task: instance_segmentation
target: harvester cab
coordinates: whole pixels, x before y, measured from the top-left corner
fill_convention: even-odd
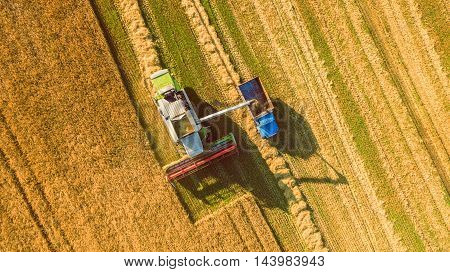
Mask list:
[[[174,143],[181,144],[189,157],[194,157],[204,152],[202,141],[199,134],[202,127],[194,110],[184,90],[180,88],[178,83],[174,80],[167,70],[162,70],[151,75],[151,78],[153,85],[156,89],[156,93],[154,99],[163,120]]]
[[[237,153],[237,145],[234,137],[231,133],[215,141],[211,142],[203,141],[206,128],[202,126],[202,123],[230,112],[243,107],[249,107],[261,137],[266,138],[271,137],[278,132],[278,127],[272,112],[273,106],[259,79],[255,78],[239,86],[239,90],[244,102],[214,113],[199,119],[190,100],[185,91],[171,75],[167,69],[164,69],[152,74],[150,78],[153,86],[155,90],[154,101],[173,142],[182,145],[186,154],[183,158],[164,167],[167,179],[171,182],[182,178],[209,165],[214,162]]]

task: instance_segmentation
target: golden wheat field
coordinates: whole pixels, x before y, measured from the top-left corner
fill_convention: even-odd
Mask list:
[[[447,2],[439,0],[163,0],[18,1],[0,1],[0,251],[410,251],[450,251],[450,15]],[[216,120],[214,126],[236,135],[239,152],[171,184],[166,180],[164,166],[182,157],[180,150],[171,140],[152,97],[155,91],[149,76],[160,69],[168,69],[189,95],[199,116],[237,104],[241,99],[237,90],[241,83],[259,76],[275,107],[274,112],[281,131],[268,140],[260,137],[249,110],[240,109]]]

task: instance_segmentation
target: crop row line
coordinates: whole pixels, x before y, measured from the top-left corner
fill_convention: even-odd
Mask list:
[[[431,224],[438,230],[441,223],[434,221],[435,220],[441,221],[446,209],[445,205],[442,201],[442,188],[439,187],[441,181],[439,177],[435,172],[433,161],[421,140],[420,131],[414,123],[415,115],[411,112],[411,108],[406,101],[398,93],[403,91],[402,86],[398,84],[397,75],[391,71],[389,74],[391,79],[380,65],[383,61],[379,59],[383,54],[383,47],[382,49],[373,35],[371,40],[367,40],[363,31],[359,30],[359,23],[352,22],[358,33],[358,37],[365,40],[360,42],[374,75],[382,84],[379,86],[381,91],[379,95],[378,93],[366,92],[370,96],[380,96],[377,105],[373,105],[369,115],[374,115],[378,123],[377,127],[384,128],[384,131],[390,131],[388,137],[400,137],[394,141],[386,139],[389,143],[383,145],[390,145],[391,141],[396,143],[391,150],[386,150],[388,153],[394,151],[393,155],[386,154],[388,160],[392,160],[392,166],[401,168],[394,171],[403,177],[402,183],[408,182],[414,185],[406,185],[402,187],[408,199],[414,199],[418,206],[412,209],[416,213],[428,206],[430,206],[423,195],[428,194],[434,205],[440,214],[433,213],[427,220],[433,220]],[[352,11],[347,10],[344,12],[350,12],[350,18],[355,21],[355,13],[361,14],[361,7],[358,2],[359,7],[355,7]],[[395,123],[387,127],[386,124],[392,118]],[[377,101],[377,99],[368,97],[369,101],[363,102],[371,105],[370,99]],[[378,112],[390,110],[390,113],[378,113]],[[362,15],[364,19],[363,23],[367,23],[367,18]],[[394,157],[397,157],[399,164],[395,162]],[[430,214],[430,208],[426,208],[428,214]],[[390,63],[385,67],[390,70]],[[392,133],[393,130],[398,130],[399,132]],[[346,9],[351,8],[353,6],[347,6]],[[375,116],[376,112],[380,117]],[[387,81],[382,79],[387,77]],[[411,197],[413,193],[416,197]],[[422,222],[423,220],[417,219]]]
[[[366,94],[358,92],[359,80],[368,78],[367,75],[363,76],[359,76],[360,70],[352,71],[347,67],[357,60],[358,53],[351,43],[340,45],[338,41],[341,37],[336,35],[337,31],[332,26],[325,28],[325,36],[330,45],[330,52],[335,60],[344,63],[340,67],[340,73],[347,78],[349,78],[348,87],[348,95],[352,102],[355,109],[358,109],[361,120],[360,122],[365,124],[365,143],[366,147],[359,150],[366,152],[365,157],[366,162],[371,172],[373,185],[377,191],[377,195],[390,196],[388,200],[381,198],[384,202],[384,207],[391,221],[398,224],[393,226],[397,232],[408,230],[413,233],[414,229],[407,221],[408,219],[402,210],[403,208],[401,204],[409,203],[403,192],[399,189],[402,185],[396,179],[392,157],[387,152],[386,142],[382,143],[384,139],[378,132],[380,131],[380,126],[375,125],[375,119],[371,118],[369,108],[370,104],[366,100]],[[344,17],[336,21],[340,28],[345,30],[341,35],[346,37],[349,41],[353,41],[355,34],[351,33],[351,27],[348,26],[348,19]],[[316,13],[319,12],[331,13],[328,9],[333,4],[328,2],[321,5],[318,4],[314,6]],[[415,236],[403,234],[401,236],[404,243],[405,243]],[[394,208],[398,210],[396,213],[401,219],[392,218]],[[344,58],[344,53],[352,57],[351,60]],[[395,196],[394,191],[401,192]],[[344,52],[348,47],[353,49]],[[366,83],[367,86],[373,86],[373,83],[370,84]],[[374,159],[376,155],[380,159]],[[408,212],[411,210],[406,206]],[[402,226],[398,223],[402,221]],[[389,118],[389,115],[384,118]],[[355,140],[362,140],[357,138]]]
[[[378,193],[385,202],[388,212],[392,215],[391,209],[401,208],[400,202],[404,207],[403,220],[399,219],[395,221],[413,220],[411,225],[404,222],[402,226],[395,222],[396,230],[408,244],[409,249],[413,243],[419,248],[421,242],[410,233],[419,232],[421,239],[430,240],[434,235],[434,231],[443,230],[442,219],[437,210],[445,211],[442,207],[442,194],[437,191],[438,201],[436,203],[436,195],[433,191],[439,183],[429,158],[425,151],[408,113],[398,94],[400,87],[393,82],[391,77],[395,74],[385,69],[390,67],[383,59],[373,34],[375,28],[364,21],[356,4],[352,2],[341,3],[337,8],[333,3],[316,4],[316,14],[328,14],[334,12],[344,15],[336,21],[336,26],[326,24],[326,16],[320,16],[324,26],[327,30],[326,35],[336,60],[342,63],[340,70],[348,81],[349,88],[360,109],[370,135],[380,155],[383,169],[389,182],[382,186],[378,184],[382,179],[374,180]],[[384,189],[392,183],[394,193],[390,193]],[[384,44],[393,44],[388,40],[384,40]],[[395,198],[401,200],[395,206]],[[434,215],[422,217],[430,212]],[[427,246],[434,246],[428,240]],[[429,226],[434,228],[426,227],[428,221]],[[399,62],[400,58],[394,62]]]

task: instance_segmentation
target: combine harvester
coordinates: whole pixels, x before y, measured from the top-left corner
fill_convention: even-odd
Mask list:
[[[239,85],[239,89],[243,102],[239,104],[225,109],[201,118],[198,117],[185,91],[171,75],[167,69],[164,69],[152,74],[150,78],[156,92],[154,98],[155,103],[174,143],[179,144],[183,146],[186,154],[183,158],[164,167],[167,179],[171,182],[182,178],[219,160],[238,152],[236,142],[232,133],[229,134],[215,141],[207,143],[206,138],[208,132],[206,127],[202,126],[202,123],[223,115],[229,112],[246,106],[249,108],[258,130],[262,138],[268,138],[274,136],[278,131],[278,127],[273,114],[273,106],[258,77]]]

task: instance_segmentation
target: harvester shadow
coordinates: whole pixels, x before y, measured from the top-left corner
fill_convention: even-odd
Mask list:
[[[297,182],[297,184],[306,183],[318,183],[337,184],[347,184],[348,182],[344,175],[338,174],[338,178],[337,179],[333,179],[329,177],[321,178],[307,177],[303,177],[296,180]]]
[[[277,135],[276,135],[268,141],[281,152],[286,153],[292,156],[298,156],[301,158],[306,160],[316,153],[319,148],[317,140],[308,121],[300,114],[280,99],[273,99],[274,109],[274,114],[280,129]]]
[[[319,153],[320,147],[311,127],[309,123],[305,117],[295,111],[295,110],[280,99],[274,99],[274,114],[280,129],[278,134],[269,140],[272,146],[276,147],[281,152],[289,155],[293,157],[298,157],[303,160],[307,160],[315,156],[319,157],[327,166],[331,168],[337,177],[338,178],[325,177],[321,178],[311,177],[301,177],[296,180],[297,184],[304,183],[317,183],[340,184],[348,183],[347,178],[334,167]]]
[[[251,192],[256,198],[259,204],[268,207],[277,207],[287,211],[287,205],[283,199],[282,194],[275,183],[262,181],[268,180],[264,177],[271,174],[269,167],[261,157],[257,148],[250,140],[246,132],[239,127],[232,119],[225,115],[202,124],[209,127],[214,138],[219,138],[229,133],[233,133],[239,148],[239,154],[230,156],[179,181],[177,187],[182,187],[204,203],[208,205],[214,205],[216,201],[223,201],[227,202],[233,195],[246,192]],[[218,111],[214,106],[204,101],[190,88],[184,88],[189,97],[199,117],[200,118],[214,112]],[[219,102],[212,102],[221,108],[226,107]],[[245,110],[244,108],[237,111]]]

